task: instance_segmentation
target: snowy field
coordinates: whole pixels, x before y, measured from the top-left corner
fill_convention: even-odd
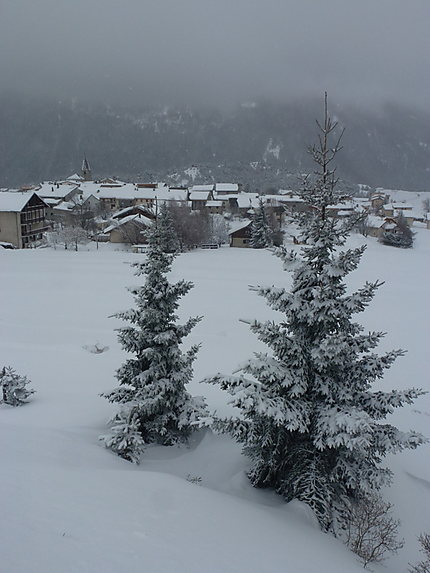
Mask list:
[[[206,433],[195,437],[188,448],[150,448],[139,467],[132,465],[103,448],[98,439],[115,407],[97,395],[116,386],[114,373],[125,357],[113,330],[122,323],[108,316],[133,305],[133,298],[125,288],[139,283],[128,263],[143,257],[103,245],[97,250],[75,252],[51,249],[14,251],[0,250],[0,365],[10,365],[30,378],[37,393],[21,408],[0,407],[0,573],[269,573],[281,571],[295,573],[348,573],[362,570],[360,563],[340,542],[320,532],[306,507],[298,503],[286,504],[271,492],[252,489],[244,474],[247,462],[231,439]],[[271,252],[223,248],[215,251],[195,251],[178,257],[171,278],[193,280],[195,287],[182,301],[180,316],[203,315],[186,344],[201,342],[191,393],[205,395],[211,409],[227,412],[227,396],[215,387],[198,383],[200,379],[220,371],[227,374],[262,346],[241,319],[276,316],[247,285],[266,284],[285,285],[290,279]],[[358,318],[366,328],[388,332],[379,351],[400,347],[408,349],[406,356],[398,360],[381,384],[383,388],[429,387],[430,318],[429,313],[430,257],[430,231],[418,229],[414,250],[403,250],[382,246],[371,238],[359,269],[349,277],[352,289],[369,280],[386,280],[368,310]],[[429,444],[387,460],[395,473],[394,485],[383,494],[394,503],[406,543],[399,555],[372,569],[392,573],[407,573],[408,563],[419,560],[417,534],[430,530],[430,479]],[[413,428],[430,436],[430,395],[425,395],[412,406],[397,411],[393,422],[402,429]],[[356,245],[365,239],[354,235],[350,244]],[[98,354],[91,351],[96,344],[106,350]]]

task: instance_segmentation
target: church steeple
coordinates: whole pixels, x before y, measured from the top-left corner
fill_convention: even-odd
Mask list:
[[[82,175],[85,181],[91,181],[92,179],[92,175],[88,160],[87,159],[85,155],[84,157],[81,170],[82,174]]]

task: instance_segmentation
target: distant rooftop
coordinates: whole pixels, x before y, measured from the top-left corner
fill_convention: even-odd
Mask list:
[[[217,192],[234,193],[238,193],[239,191],[239,185],[236,183],[216,183],[215,186],[215,191]]]

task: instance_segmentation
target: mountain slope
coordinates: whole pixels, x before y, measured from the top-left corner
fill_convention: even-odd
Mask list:
[[[84,153],[89,159],[96,176],[116,176],[127,179],[166,180],[173,182],[192,181],[187,169],[194,165],[198,167],[198,182],[214,180],[230,180],[241,181],[253,190],[297,185],[297,173],[312,169],[306,150],[315,138],[315,119],[321,116],[321,102],[309,100],[285,103],[264,102],[243,104],[230,112],[168,108],[137,110],[115,109],[105,105],[50,101],[3,96],[0,103],[0,186],[12,187],[45,179],[63,178],[79,169]],[[339,156],[339,175],[346,181],[393,188],[424,189],[428,187],[430,176],[430,114],[388,104],[372,111],[344,106],[332,105],[332,114],[339,120],[339,130],[344,127],[343,149]]]

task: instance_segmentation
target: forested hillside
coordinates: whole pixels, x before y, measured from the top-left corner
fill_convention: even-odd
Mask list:
[[[297,184],[297,174],[311,169],[307,149],[315,134],[315,118],[320,116],[321,102],[308,100],[288,103],[258,102],[243,103],[232,110],[170,108],[122,109],[100,104],[13,97],[9,95],[0,99],[0,186],[13,187],[48,179],[63,178],[79,170],[84,153],[88,157],[95,176],[115,176],[125,179],[166,180],[172,183],[223,180],[241,181],[252,189],[265,190],[271,187],[291,187]],[[389,104],[370,110],[337,105],[333,101],[331,106],[341,128],[345,128],[344,142],[345,148],[339,155],[339,175],[346,181],[390,188],[428,189],[430,158],[430,114]]]

